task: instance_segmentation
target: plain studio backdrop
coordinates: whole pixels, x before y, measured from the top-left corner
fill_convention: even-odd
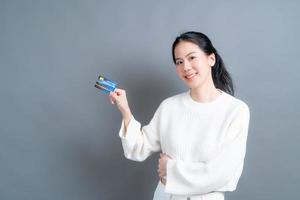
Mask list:
[[[185,86],[177,77],[171,55],[171,44],[177,35],[188,30],[200,31],[208,35],[223,58],[234,80],[237,97],[247,102],[251,111],[251,117],[244,170],[236,192],[226,194],[226,200],[281,199],[299,199],[300,177],[299,173],[300,157],[298,153],[300,149],[299,96],[300,49],[299,36],[300,3],[296,0],[268,1],[181,1],[177,0],[155,1],[116,1],[78,0],[28,1],[0,0],[0,182],[0,200],[113,200],[117,199],[144,200],[151,200],[158,180],[157,169],[158,154],[154,154],[143,163],[125,160],[118,132],[121,125],[121,115],[115,106],[111,105],[107,97],[93,86],[99,73],[117,82],[126,89],[130,106],[134,115],[143,125],[147,124],[161,101],[165,98],[187,90]]]

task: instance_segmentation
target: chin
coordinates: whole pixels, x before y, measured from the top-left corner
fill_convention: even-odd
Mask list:
[[[195,89],[200,87],[201,85],[202,84],[198,82],[200,81],[187,82],[186,80],[185,84],[191,89]]]
[[[186,83],[186,86],[191,89],[195,89],[199,87],[199,86],[194,84]]]

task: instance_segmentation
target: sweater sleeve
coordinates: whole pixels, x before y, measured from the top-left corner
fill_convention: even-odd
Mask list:
[[[225,186],[236,176],[236,172],[243,166],[244,159],[246,151],[246,143],[248,132],[248,128],[250,116],[248,105],[242,104],[237,111],[226,132],[225,138],[217,154],[209,160],[205,162],[186,162],[178,160],[169,160],[167,164],[167,181],[165,189],[165,192],[173,194],[184,195],[203,194],[215,191]],[[235,178],[239,179],[240,174]],[[235,184],[237,184],[236,180]]]
[[[121,129],[120,127],[119,135],[121,139],[125,157],[128,159],[136,161],[143,161],[151,155],[152,153],[160,151],[161,148],[160,143],[160,137],[158,125],[159,125],[160,112],[160,108],[158,108],[154,115],[149,124],[141,128],[141,124],[132,116],[128,125],[126,132],[126,136],[124,136],[125,132],[124,122],[122,119]]]

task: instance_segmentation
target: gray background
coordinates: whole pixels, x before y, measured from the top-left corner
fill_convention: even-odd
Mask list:
[[[126,160],[117,134],[120,127],[121,116],[117,109],[109,103],[108,98],[92,86],[100,73],[119,83],[126,89],[132,111],[137,119],[144,125],[148,123],[158,105],[164,98],[186,90],[185,86],[177,77],[171,58],[171,45],[174,39],[179,33],[189,30],[201,31],[209,36],[220,53],[233,77],[236,85],[236,96],[247,102],[251,110],[251,120],[244,171],[237,190],[226,194],[226,198],[231,200],[276,199],[299,199],[300,176],[299,171],[300,160],[298,154],[300,141],[299,134],[299,89],[299,36],[300,2],[295,0],[279,1],[113,1],[84,0],[78,1],[57,0],[49,1],[30,1],[0,0],[0,192],[0,200],[52,200],[141,199],[150,200],[158,180],[156,172],[158,154],[154,155],[142,163]]]

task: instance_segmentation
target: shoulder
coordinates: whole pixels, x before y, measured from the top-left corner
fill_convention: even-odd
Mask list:
[[[249,117],[250,115],[250,109],[247,103],[244,101],[227,93],[225,93],[226,99],[227,102],[225,103],[229,106],[227,108],[230,110],[233,115],[243,115]]]

